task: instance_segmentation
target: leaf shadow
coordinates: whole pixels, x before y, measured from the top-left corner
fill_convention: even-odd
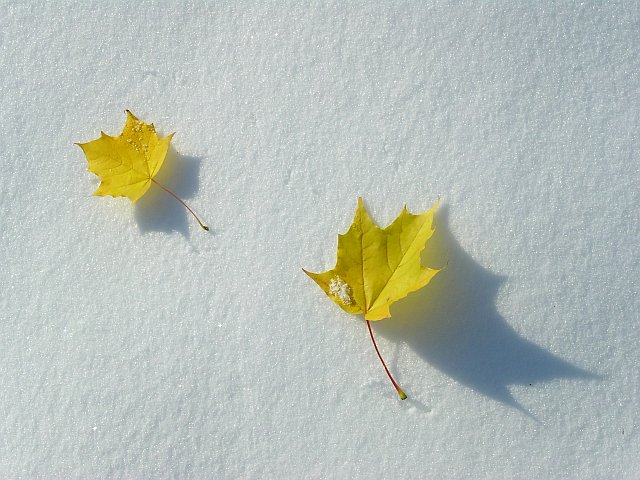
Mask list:
[[[135,203],[135,211],[134,215],[139,228],[144,233],[155,231],[167,233],[176,232],[180,233],[185,237],[189,237],[189,222],[196,222],[184,207],[169,194],[153,183],[148,192]],[[196,194],[199,188],[199,172],[202,159],[197,157],[187,156],[179,154],[171,147],[160,171],[155,178],[158,182],[171,190],[178,196],[184,200],[191,198]]]
[[[427,362],[453,379],[475,391],[535,418],[515,400],[508,387],[512,385],[530,385],[559,378],[594,380],[602,377],[575,366],[519,335],[496,310],[495,301],[500,286],[506,281],[506,277],[494,274],[477,263],[461,247],[448,229],[448,206],[443,206],[436,217],[436,231],[428,242],[423,261],[425,265],[439,265],[448,258],[448,266],[435,277],[427,287],[409,296],[394,308],[392,321],[374,323],[377,333],[396,343],[405,343]]]

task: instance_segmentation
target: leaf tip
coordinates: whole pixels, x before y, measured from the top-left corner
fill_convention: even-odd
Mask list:
[[[129,109],[125,109],[125,112],[128,118],[134,121],[140,121]],[[151,125],[153,125],[152,123]]]

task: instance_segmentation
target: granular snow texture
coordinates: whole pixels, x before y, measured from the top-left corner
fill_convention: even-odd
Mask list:
[[[640,212],[640,10],[637,2],[450,2],[442,1],[270,2],[81,2],[0,2],[0,351],[0,478],[99,478],[408,478],[637,478],[640,474],[639,224]],[[375,221],[386,226],[406,204],[411,212],[425,211],[440,197],[436,235],[426,244],[425,265],[448,267],[424,289],[392,307],[393,318],[373,325],[380,349],[410,399],[400,402],[376,357],[363,320],[339,310],[301,270],[322,271],[334,266],[337,233],[346,232],[360,195]],[[74,144],[121,131],[127,107],[164,135],[175,131],[172,155],[158,178],[185,199],[212,228],[206,234],[171,196],[154,187],[138,202],[91,195],[100,180],[88,172],[83,152]]]

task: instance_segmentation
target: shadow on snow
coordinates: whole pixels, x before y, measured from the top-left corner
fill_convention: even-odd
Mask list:
[[[173,232],[180,232],[185,238],[189,236],[190,221],[195,223],[195,220],[183,206],[169,194],[153,183],[150,188],[144,196],[139,199],[135,206],[135,218],[140,230],[144,233],[155,231],[168,233]],[[180,155],[171,147],[163,165],[155,179],[160,183],[171,190],[186,202],[197,193],[199,186],[199,174],[201,158]],[[197,213],[197,209],[190,205]]]
[[[394,342],[406,343],[425,360],[450,377],[476,391],[531,416],[511,395],[508,386],[514,384],[527,385],[559,378],[594,379],[599,377],[569,363],[519,335],[496,310],[495,299],[499,288],[506,278],[489,272],[472,259],[455,240],[448,229],[448,210],[445,205],[436,217],[436,232],[427,243],[424,265],[437,266],[448,260],[448,267],[438,274],[427,287],[410,295],[396,306],[392,321],[372,322],[377,333]]]

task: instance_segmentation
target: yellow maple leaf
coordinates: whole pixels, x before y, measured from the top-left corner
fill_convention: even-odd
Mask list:
[[[86,143],[77,143],[87,158],[89,171],[100,177],[101,182],[94,194],[100,196],[126,196],[134,203],[143,196],[153,183],[171,195],[185,207],[194,217],[204,230],[208,229],[189,206],[173,192],[155,179],[166,157],[173,133],[163,138],[157,136],[154,125],[145,123],[140,120],[128,110],[126,110],[127,118],[122,132],[119,136],[113,137],[102,132],[100,138]]]
[[[426,242],[434,232],[433,219],[437,201],[428,212],[417,215],[410,214],[405,207],[397,218],[383,230],[373,222],[363,205],[362,199],[358,197],[358,204],[352,225],[346,234],[338,235],[338,245],[336,267],[323,273],[313,273],[303,269],[339,307],[352,314],[364,314],[371,338],[377,353],[392,383],[403,400],[407,397],[392,377],[377,347],[369,321],[381,320],[391,316],[389,308],[391,304],[426,285],[440,270],[422,266],[420,256]]]

